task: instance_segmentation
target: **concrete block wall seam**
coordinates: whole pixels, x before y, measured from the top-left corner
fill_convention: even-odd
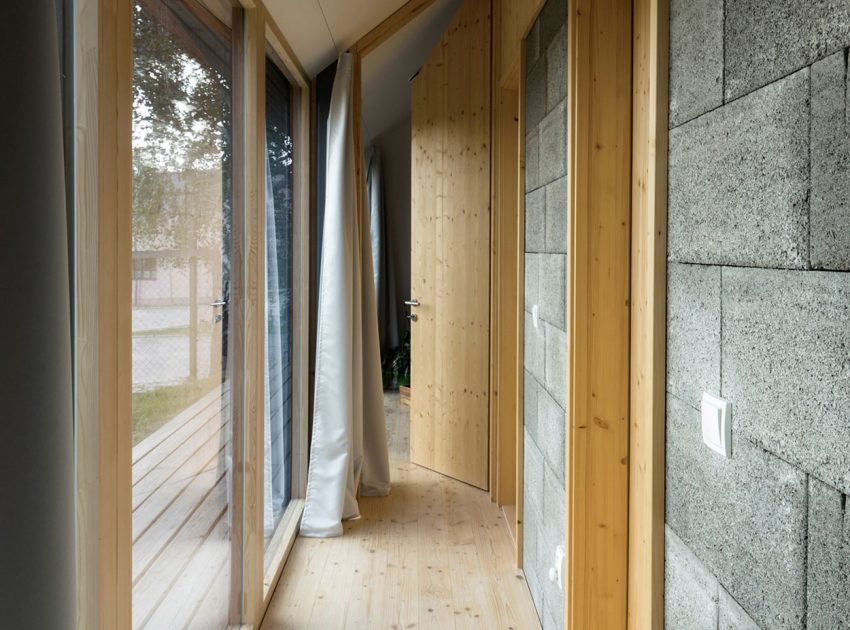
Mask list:
[[[842,0],[671,0],[670,17],[668,317],[667,524],[718,582],[717,627],[750,630],[758,628],[850,629],[850,520],[846,506],[850,475],[850,276],[850,244],[850,81],[848,75],[850,2]],[[718,459],[701,442],[698,407],[701,391],[715,391],[732,403],[733,459]],[[701,627],[676,624],[676,615],[668,616],[667,627]]]
[[[733,403],[734,432],[806,472],[826,481],[846,493],[850,493],[850,337],[850,274],[816,271],[728,268],[723,270],[722,396]]]
[[[667,396],[666,496],[666,523],[702,562],[755,621],[769,628],[802,630],[805,622],[806,494],[806,474],[733,433],[733,457],[726,460],[702,445],[699,412],[674,396]]]
[[[730,101],[783,78],[829,55],[850,45],[850,3],[825,0],[725,0],[726,14],[724,34],[725,59],[724,63],[725,81],[724,92],[726,100]]]

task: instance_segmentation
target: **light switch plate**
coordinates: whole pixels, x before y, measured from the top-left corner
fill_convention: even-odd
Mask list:
[[[705,392],[702,397],[701,406],[702,434],[704,443],[711,449],[727,458],[731,457],[731,406],[729,402],[713,395]]]
[[[532,308],[532,312],[533,326],[535,329],[539,327],[539,304],[534,304]]]

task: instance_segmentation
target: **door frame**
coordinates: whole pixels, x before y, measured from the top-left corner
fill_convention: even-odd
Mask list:
[[[619,627],[660,630],[663,624],[664,558],[664,433],[665,415],[667,93],[669,13],[668,0],[568,0],[568,133],[570,226],[568,264],[568,375],[567,463],[567,588],[565,594],[565,622],[568,628]]]
[[[568,464],[566,497],[568,555],[566,569],[565,628],[622,627],[659,630],[663,627],[664,556],[664,495],[666,280],[666,198],[669,0],[564,0],[568,5],[569,165],[568,339],[580,339],[582,343],[568,343],[569,370],[566,457]],[[520,129],[524,104],[524,41],[544,4],[543,0],[493,0],[507,16],[528,15],[528,20],[499,31],[493,42],[520,61]],[[522,450],[523,404],[517,404],[518,566],[522,568]],[[518,313],[522,313],[524,266],[522,256],[517,257]],[[606,120],[619,120],[618,128],[593,127],[594,114],[606,110]],[[522,194],[517,207],[517,240],[522,251],[524,217]],[[521,366],[524,343],[520,320],[516,333],[517,361]],[[605,356],[607,369],[593,374],[593,356]],[[608,407],[604,411],[591,405],[595,398],[607,398]],[[522,401],[522,370],[517,375],[517,401]],[[592,327],[600,312],[617,314]],[[498,145],[494,142],[494,169],[498,167]],[[522,174],[524,142],[520,142],[520,170]],[[495,8],[494,30],[502,11]],[[494,193],[494,212],[499,212],[498,196]],[[599,501],[599,488],[605,488],[605,501]],[[600,230],[613,237],[600,240]]]

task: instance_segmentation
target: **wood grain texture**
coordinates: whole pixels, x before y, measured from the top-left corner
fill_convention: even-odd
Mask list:
[[[98,74],[98,196],[98,365],[99,499],[99,621],[102,628],[130,628],[131,571],[132,567],[131,548],[131,309],[130,280],[132,272],[131,243],[132,174],[131,128],[132,102],[132,27],[130,3],[114,0],[101,0],[99,5]]]
[[[497,87],[494,92],[498,102],[494,111],[493,192],[493,226],[491,350],[492,391],[491,408],[491,423],[493,430],[494,451],[491,460],[494,471],[494,487],[490,491],[498,505],[516,505],[517,438],[518,406],[516,383],[522,362],[517,353],[517,303],[521,300],[517,285],[518,244],[517,235],[517,208],[519,193],[519,90]]]
[[[532,25],[536,16],[544,4],[544,0],[499,0],[499,9],[498,32],[500,41],[499,54],[495,60],[496,66],[495,75],[500,83],[511,70],[511,67],[517,63],[526,33]]]
[[[631,297],[630,498],[628,627],[632,630],[660,630],[663,625],[664,563],[664,506],[666,281],[666,199],[669,8],[667,0],[638,0],[634,3],[633,120]]]
[[[234,205],[234,268],[243,270],[242,278],[234,279],[234,295],[244,300],[243,308],[235,308],[232,376],[233,380],[233,489],[231,506],[234,512],[231,546],[230,623],[259,623],[262,614],[264,541],[263,520],[263,438],[264,362],[263,339],[265,324],[265,76],[265,27],[261,9],[250,8],[234,14]]]
[[[74,290],[75,333],[74,350],[75,390],[76,505],[76,550],[77,628],[97,628],[100,615],[100,559],[101,547],[99,534],[101,493],[100,486],[99,393],[100,389],[98,301],[99,257],[98,242],[99,220],[99,163],[98,120],[99,104],[98,91],[99,69],[99,0],[78,0],[74,8],[74,50],[75,156],[75,273]]]
[[[568,18],[569,80],[569,136],[568,143],[570,228],[568,252],[568,354],[567,520],[568,574],[565,609],[568,628],[624,628],[627,616],[627,593],[629,462],[630,238],[631,154],[631,2],[624,0],[570,0]]]
[[[412,323],[412,424],[411,457],[414,462],[485,489],[489,486],[489,460],[490,174],[491,95],[490,90],[490,4],[488,0],[468,0],[464,2],[414,84],[412,122],[413,154],[412,193],[412,291],[422,304],[415,311],[420,319]]]
[[[265,630],[306,630],[380,628],[441,628],[474,629],[510,628],[532,630],[540,627],[525,581],[513,565],[513,545],[500,509],[490,502],[486,493],[408,462],[408,408],[402,405],[397,394],[388,394],[386,403],[393,490],[388,497],[361,497],[361,519],[346,522],[344,536],[331,539],[298,538],[262,625]]]

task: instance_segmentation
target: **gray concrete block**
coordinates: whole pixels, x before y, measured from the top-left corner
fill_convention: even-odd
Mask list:
[[[565,332],[549,324],[544,322],[545,330],[544,386],[553,398],[562,408],[566,409],[567,369],[567,336]]]
[[[802,629],[805,622],[806,494],[806,477],[804,473],[739,436],[734,429],[735,408],[733,400],[733,437],[732,458],[726,459],[711,450],[702,442],[699,412],[674,396],[667,397],[666,500],[666,521],[682,540],[704,563],[726,589],[760,625],[776,629]]]
[[[723,295],[722,396],[732,403],[733,431],[845,492],[850,493],[850,274],[823,272],[724,268],[722,274]]]
[[[525,159],[525,191],[527,193],[539,187],[539,132],[537,128],[529,130],[526,136]]]
[[[526,252],[544,252],[546,244],[545,232],[546,224],[546,188],[539,188],[527,194],[526,193],[525,214],[525,248]]]
[[[563,177],[554,181],[546,186],[546,222],[545,251],[549,253],[567,253],[568,228],[567,197],[567,178]]]
[[[540,300],[539,285],[540,287],[540,254],[526,253],[524,259],[525,267],[524,274],[525,311],[529,317],[535,304],[539,304]]]
[[[565,459],[565,439],[566,413],[542,387],[538,393],[538,429],[537,442],[546,463],[558,477],[559,482],[563,485],[564,481]]]
[[[537,436],[530,433],[526,427],[524,434],[524,445],[523,458],[524,488],[529,491],[524,494],[524,525],[527,525],[529,520],[533,521],[534,526],[539,529],[542,523],[543,505],[544,471],[544,457],[537,443]],[[536,554],[536,547],[534,553]]]
[[[525,43],[526,58],[525,61],[527,66],[529,67],[535,64],[539,58],[540,53],[539,38],[539,22],[536,19],[526,38]]]
[[[850,106],[848,74],[844,50],[812,65],[811,73],[811,188],[811,265],[816,268],[838,270],[850,270]]]
[[[809,236],[808,213],[809,169],[808,150],[808,73],[808,68],[672,130],[669,145],[669,222],[668,249],[670,261],[767,267],[802,268],[808,265]]]
[[[850,626],[850,512],[846,495],[810,476],[809,481],[808,594],[808,628],[812,630],[847,630]]]
[[[547,112],[551,112],[558,104],[566,98],[567,90],[567,33],[566,22],[554,37],[547,50]]]
[[[831,53],[850,45],[850,2],[834,0],[726,0],[725,47],[725,92],[727,100],[740,96],[789,74]]]
[[[567,21],[567,3],[563,0],[547,0],[542,9],[538,18],[540,33],[540,50],[543,51],[547,49],[550,43],[561,28]]]
[[[523,405],[524,414],[523,421],[525,430],[532,436],[536,437],[538,433],[538,393],[540,386],[538,382],[526,368],[523,372],[524,378],[523,387],[524,407]]]
[[[543,503],[545,548],[543,550],[543,556],[551,566],[554,566],[555,553],[557,545],[565,545],[566,528],[565,513],[566,497],[563,471],[555,471],[549,465],[544,465],[544,487],[543,492],[544,498]]]
[[[695,407],[699,406],[703,391],[720,396],[721,380],[721,267],[668,263],[667,309],[667,391]]]
[[[544,612],[542,618],[542,626],[543,630],[563,630],[564,626],[563,619],[563,603],[559,606],[557,602],[563,598],[562,593],[560,599],[556,596],[551,597],[547,595],[544,599]],[[553,588],[550,583],[550,589]],[[557,590],[557,586],[553,587]]]
[[[541,301],[539,310],[540,318],[560,329],[566,330],[565,321],[566,305],[565,299],[566,287],[566,256],[557,254],[542,254],[541,258],[540,271],[540,297]]]
[[[556,546],[565,544],[565,491],[562,482],[558,481],[557,474],[545,465],[544,470],[545,483],[544,492],[544,518],[542,534],[538,539],[538,564],[543,573],[544,613],[551,616],[553,624],[562,623],[556,628],[563,629],[563,604],[564,594],[556,583],[548,580],[548,568],[554,566]]]
[[[523,524],[523,541],[524,573],[536,611],[542,611],[543,607],[543,592],[536,568],[538,552],[539,515],[532,515],[529,519],[527,512]]]
[[[670,527],[665,527],[665,564],[664,613],[665,627],[669,630],[716,630],[718,619],[718,581],[702,562],[679,538]]]
[[[545,350],[545,340],[543,327],[534,328],[531,316],[525,317],[524,358],[524,366],[541,384],[544,380]]]
[[[539,184],[544,185],[566,175],[567,143],[566,133],[567,125],[566,100],[564,100],[555,107],[543,120],[540,125],[539,156]]]
[[[669,125],[675,127],[723,104],[723,0],[672,0],[670,6]]]
[[[525,331],[524,344],[524,367],[539,383],[543,383],[545,376],[545,339],[544,330],[542,324],[537,328],[533,327],[533,322],[530,313],[526,313],[524,324]]]
[[[525,96],[525,126],[526,130],[534,129],[540,124],[547,112],[547,61],[545,56],[541,56],[534,65],[529,67],[526,75]]]
[[[721,585],[720,587],[719,612],[719,630],[760,630],[759,626]]]

